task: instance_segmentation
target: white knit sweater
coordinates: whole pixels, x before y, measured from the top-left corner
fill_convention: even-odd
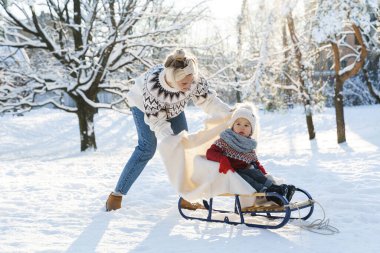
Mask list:
[[[173,134],[170,124],[167,120],[178,116],[185,108],[190,99],[205,112],[213,116],[218,117],[227,115],[232,110],[229,106],[221,101],[216,95],[216,91],[210,90],[206,79],[200,77],[198,81],[192,85],[189,91],[182,92],[172,88],[166,83],[164,76],[164,69],[162,65],[157,65],[135,80],[135,83],[127,95],[129,106],[135,106],[145,113],[144,120],[159,137],[164,137]]]

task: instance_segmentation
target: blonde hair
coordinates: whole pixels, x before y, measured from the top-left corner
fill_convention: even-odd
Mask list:
[[[165,70],[165,74],[167,81],[174,84],[178,81],[184,78],[188,75],[193,75],[195,81],[198,76],[198,66],[197,61],[195,57],[187,53],[182,49],[177,49],[171,54],[167,57],[164,64]]]

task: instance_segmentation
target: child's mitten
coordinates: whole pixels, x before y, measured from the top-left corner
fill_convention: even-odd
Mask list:
[[[226,174],[230,169],[232,172],[236,172],[235,171],[232,167],[230,163],[230,162],[226,156],[222,156],[220,159],[219,173],[223,173]]]

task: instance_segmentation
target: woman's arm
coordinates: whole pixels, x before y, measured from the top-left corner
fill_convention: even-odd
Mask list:
[[[173,135],[173,131],[170,124],[167,120],[167,113],[164,107],[164,104],[160,102],[157,98],[147,92],[144,95],[144,120],[149,126],[151,130],[155,132],[156,136],[159,138],[168,136]]]
[[[200,77],[200,79],[194,92],[193,93],[192,100],[194,101],[195,105],[199,106],[200,108],[208,114],[212,115],[221,116],[225,116],[232,112],[232,108],[225,103],[217,97],[217,95],[215,91],[210,89],[209,88],[207,80],[202,77]]]
[[[152,116],[153,115],[147,115],[145,112],[144,120],[149,126],[151,130],[155,132],[155,135],[159,138],[163,138],[174,134],[170,123],[165,119],[167,118],[166,113],[160,113],[156,115]]]

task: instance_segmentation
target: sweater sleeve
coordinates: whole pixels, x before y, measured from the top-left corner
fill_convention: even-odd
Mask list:
[[[156,115],[150,115],[145,113],[144,120],[150,127],[151,130],[154,131],[157,137],[160,138],[166,137],[174,134],[170,124],[166,119],[166,112],[160,112]]]
[[[206,151],[206,157],[207,159],[212,161],[219,162],[221,157],[223,157],[224,156],[221,148],[220,148],[214,144]]]
[[[213,90],[209,89],[209,87],[208,83],[206,79],[202,77],[200,77],[200,79],[195,90],[193,94],[192,99],[194,101],[195,105],[199,106],[203,111],[210,115],[215,116],[225,116],[229,113],[231,112],[232,108],[231,108],[225,103],[218,98],[216,92]]]
[[[144,108],[145,112],[144,121],[149,125],[151,130],[155,132],[158,138],[165,137],[174,134],[172,130],[171,125],[167,120],[167,113],[165,109],[165,105],[159,101],[156,97],[152,96],[149,92],[144,92],[143,97],[144,95]]]

